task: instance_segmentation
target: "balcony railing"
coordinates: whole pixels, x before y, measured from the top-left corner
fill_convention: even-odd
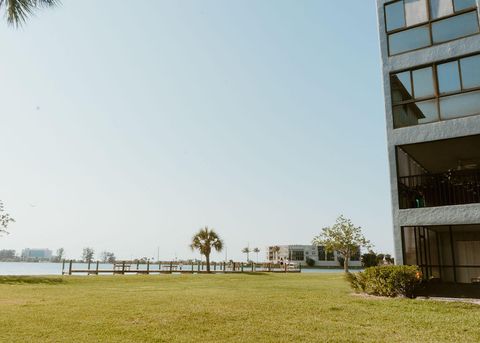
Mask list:
[[[456,205],[475,203],[480,203],[480,168],[473,170],[453,171],[437,174],[430,174],[402,177],[399,178],[399,203],[401,209],[429,207]]]

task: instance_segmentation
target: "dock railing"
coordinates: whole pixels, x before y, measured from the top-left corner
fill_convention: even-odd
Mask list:
[[[78,274],[91,275],[110,274],[114,275],[139,274],[169,274],[176,273],[181,274],[208,273],[206,262],[190,261],[181,262],[177,261],[160,261],[154,262],[148,261],[144,262],[136,261],[117,261],[113,263],[104,263],[99,261],[91,262],[76,262],[72,260],[64,260],[62,264],[62,275],[71,275]],[[210,262],[210,273],[296,273],[301,272],[301,264],[286,264],[243,262]]]

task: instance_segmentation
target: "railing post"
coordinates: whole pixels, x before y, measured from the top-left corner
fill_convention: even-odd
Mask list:
[[[96,266],[96,275],[100,274],[99,273],[99,262],[97,259]]]
[[[170,275],[172,272],[173,267],[173,263],[171,260],[170,265]]]
[[[191,271],[193,275],[194,272],[194,263],[192,259],[191,266]]]
[[[122,275],[126,274],[125,273],[125,261],[123,261],[122,264]]]
[[[241,270],[242,274],[244,270],[244,266],[242,261],[241,263]]]
[[[69,265],[69,275],[72,275],[72,262],[73,264],[72,260],[70,260]]]
[[[251,270],[253,273],[254,271],[254,264],[252,261]]]
[[[91,262],[89,259],[88,264],[88,270],[87,275],[90,275],[90,266]]]
[[[63,260],[62,263],[62,275],[64,275],[65,260]]]

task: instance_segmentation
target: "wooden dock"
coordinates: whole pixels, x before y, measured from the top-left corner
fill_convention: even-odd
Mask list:
[[[102,263],[98,261],[86,263],[76,263],[72,260],[68,261],[64,260],[62,264],[62,275],[72,275],[76,274],[93,275],[110,274],[115,275],[138,274],[193,274],[208,273],[205,262],[182,262],[166,261],[140,263],[140,262],[123,261],[112,263]],[[210,262],[210,273],[266,273],[297,273],[301,272],[301,264],[275,264],[271,263],[217,262]]]

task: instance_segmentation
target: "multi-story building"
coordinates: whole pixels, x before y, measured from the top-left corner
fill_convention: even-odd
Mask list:
[[[315,262],[315,266],[322,267],[340,267],[339,259],[340,255],[336,252],[327,252],[323,246],[309,245],[281,245],[277,246],[270,246],[266,249],[267,253],[267,260],[271,262],[278,263],[281,261],[287,261],[306,265],[308,257]],[[360,256],[360,249],[357,254],[351,257],[349,265],[351,267],[361,267]]]
[[[420,265],[425,278],[446,283],[472,283],[480,281],[480,57],[479,0],[377,0],[379,30],[382,60],[393,213],[394,235],[396,262],[402,264]]]
[[[52,258],[52,251],[48,249],[33,249],[27,248],[22,250],[22,252],[21,257],[25,259],[30,259],[47,260]]]

